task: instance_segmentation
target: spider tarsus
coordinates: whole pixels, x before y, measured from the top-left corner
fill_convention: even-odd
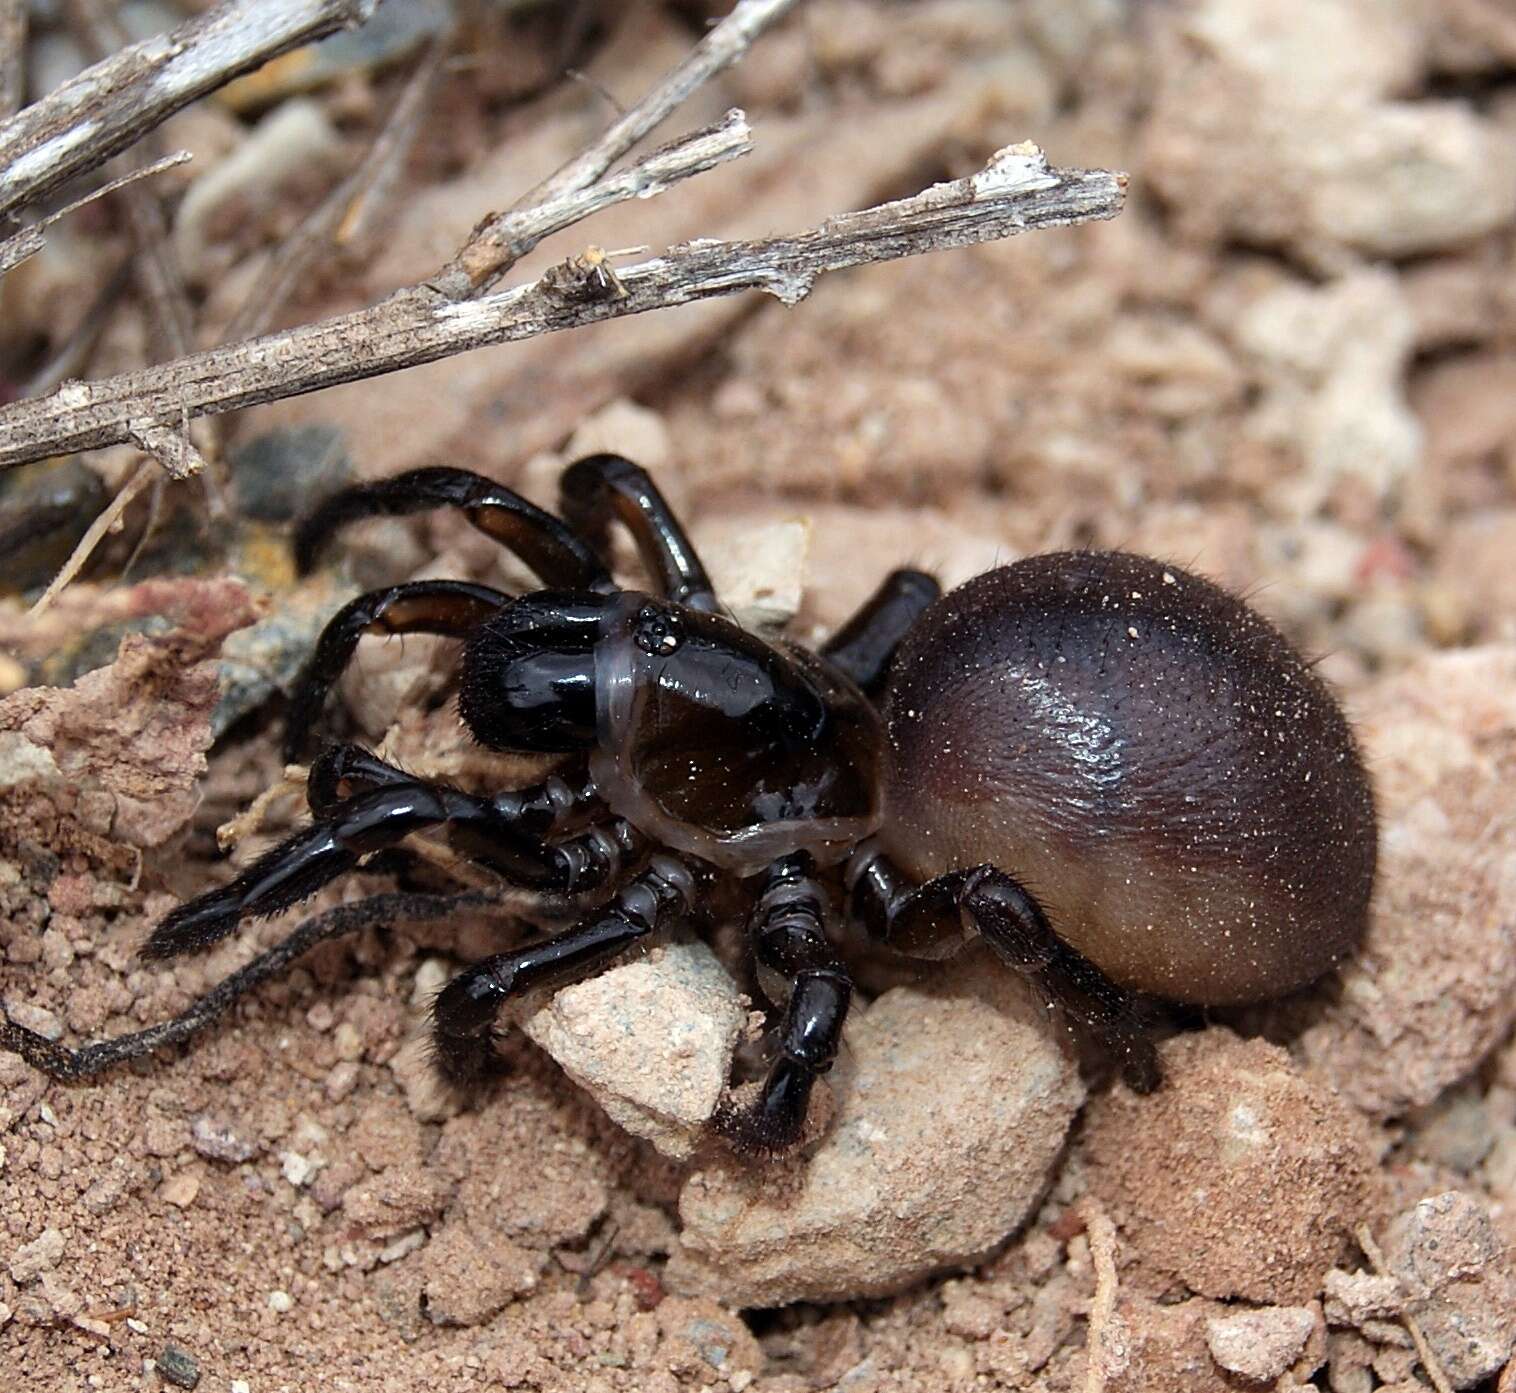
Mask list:
[[[710,1130],[740,1156],[756,1158],[773,1158],[791,1151],[803,1139],[811,1094],[818,1074],[796,1061],[780,1059],[770,1072],[758,1096],[749,1103],[740,1104],[729,1097],[723,1099],[709,1121]]]
[[[180,905],[159,922],[139,949],[138,956],[144,960],[159,961],[202,950],[230,935],[235,929],[242,915],[242,896],[236,892],[234,884]]]
[[[432,1002],[431,1056],[436,1073],[447,1083],[463,1089],[475,1085],[489,1073],[494,1053],[494,1021],[511,989],[511,984],[489,969],[488,962],[465,970],[446,984]]]
[[[1128,1088],[1140,1095],[1152,1094],[1162,1086],[1164,1074],[1154,1043],[1149,1039],[1144,1038],[1128,1042],[1120,1066],[1121,1078]]]

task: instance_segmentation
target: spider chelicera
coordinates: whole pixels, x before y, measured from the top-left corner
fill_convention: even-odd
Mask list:
[[[904,955],[945,958],[975,932],[1105,1041],[1132,1087],[1151,1090],[1160,1074],[1146,1024],[1156,1000],[1218,1005],[1274,998],[1323,974],[1353,949],[1364,930],[1377,850],[1373,800],[1352,733],[1327,687],[1270,624],[1225,591],[1176,567],[1121,552],[1051,553],[988,572],[944,597],[928,574],[899,569],[819,652],[749,634],[724,614],[702,563],[648,474],[619,455],[594,454],[564,471],[559,518],[479,474],[434,467],[339,491],[299,528],[295,547],[302,571],[346,523],[449,506],[517,555],[548,587],[516,596],[473,582],[424,579],[353,599],[327,624],[290,705],[286,757],[302,758],[326,698],[365,633],[431,633],[463,640],[458,712],[484,747],[562,757],[554,773],[533,786],[480,795],[411,775],[353,744],[328,744],[310,764],[307,795],[313,819],[226,884],[174,909],[141,950],[156,960],[208,948],[248,918],[282,912],[413,832],[438,827],[456,851],[521,889],[592,906],[570,928],[466,967],[437,995],[431,1018],[436,1062],[447,1079],[468,1083],[489,1069],[500,1010],[522,994],[586,977],[699,909],[719,886],[740,890],[759,985],[782,1013],[773,1062],[752,1101],[720,1107],[712,1125],[741,1151],[782,1152],[801,1137],[813,1084],[835,1061],[853,986],[833,941],[840,920]],[[56,1077],[75,1080],[190,1035],[323,938],[433,912],[438,897],[389,893],[316,915],[170,1022],[73,1050],[0,1020],[0,1043]],[[657,594],[618,588],[605,560],[610,523],[629,529]]]

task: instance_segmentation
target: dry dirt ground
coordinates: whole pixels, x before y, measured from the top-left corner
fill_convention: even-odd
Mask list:
[[[1385,818],[1380,891],[1366,952],[1339,980],[1282,1009],[1193,1026],[1164,1046],[1169,1085],[1145,1100],[1089,1071],[1089,1094],[1025,1227],[971,1264],[884,1296],[747,1311],[683,1249],[697,1171],[707,1192],[733,1164],[704,1154],[679,1165],[619,1129],[536,1047],[512,1035],[499,1085],[461,1106],[436,1098],[410,1039],[438,973],[496,942],[482,921],[409,927],[320,948],[203,1041],[81,1087],[59,1087],[0,1053],[0,1387],[50,1389],[377,1390],[1050,1390],[1516,1388],[1516,800],[1516,19],[1501,0],[813,0],[691,104],[687,126],[740,103],[758,128],[757,154],[549,246],[523,274],[577,249],[784,230],[976,168],[997,147],[1031,137],[1059,164],[1130,170],[1131,202],[1119,220],[832,278],[800,306],[728,300],[493,351],[247,413],[225,425],[235,525],[206,522],[199,494],[167,509],[128,582],[117,579],[146,514],[39,620],[0,600],[0,997],[21,1022],[76,1042],[163,1019],[290,926],[260,923],[201,962],[144,967],[133,948],[175,900],[227,878],[214,833],[277,779],[278,696],[322,616],[356,587],[416,574],[509,578],[494,550],[451,518],[373,527],[317,581],[294,584],[282,523],[343,470],[369,478],[436,461],[480,469],[546,502],[564,456],[605,444],[653,466],[714,561],[814,638],[834,627],[892,565],[922,564],[950,581],[1038,549],[1121,545],[1181,562],[1247,594],[1320,662],[1363,729]],[[703,6],[477,6],[383,222],[308,282],[285,323],[357,305],[440,264],[478,218],[559,165],[605,117],[603,91],[630,100],[690,44]],[[260,137],[275,148],[175,226],[206,343],[261,281],[268,252],[381,120],[403,71],[353,67],[307,97],[294,135],[269,136],[270,113],[202,103],[168,132],[211,166]],[[127,245],[122,227],[97,211],[0,287],[0,384],[18,390],[70,340]],[[419,767],[477,776],[444,701],[450,650],[421,641],[367,647],[332,716]],[[92,376],[154,355],[131,303],[108,316],[87,363]],[[76,512],[134,465],[106,451],[61,483]],[[234,860],[299,816],[290,797],[271,805]],[[326,895],[323,905],[388,885],[377,873]],[[52,563],[8,561],[24,590]],[[591,81],[553,81],[568,60]]]

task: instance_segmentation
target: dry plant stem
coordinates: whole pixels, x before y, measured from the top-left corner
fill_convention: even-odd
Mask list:
[[[261,792],[249,806],[233,818],[216,827],[217,848],[223,853],[229,853],[248,837],[262,831],[271,805],[284,799],[295,798],[304,802],[309,771],[307,766],[289,765],[278,782]]]
[[[525,252],[517,226],[538,208],[556,203],[601,181],[606,172],[708,80],[740,59],[759,35],[794,6],[797,0],[740,0],[729,13],[654,90],[616,122],[586,150],[517,200],[510,210],[487,221],[444,269],[427,284],[447,299],[462,300],[494,285]]]
[[[134,427],[131,431],[131,440],[158,461],[171,478],[181,480],[201,473],[205,467],[205,461],[190,439],[187,419],[179,430],[157,425]]]
[[[165,34],[131,46],[96,64],[0,126],[0,217],[29,204],[78,175],[100,165],[195,99],[284,51],[370,17],[378,0],[225,0],[221,5]]]
[[[125,212],[137,255],[133,263],[134,274],[155,326],[162,358],[183,357],[193,346],[193,312],[182,272],[169,242],[168,223],[159,200],[152,190],[133,180],[121,185],[117,197]],[[69,0],[67,10],[72,28],[87,54],[101,60],[127,40],[116,16],[98,0]],[[145,166],[158,143],[154,138],[112,163],[118,174],[133,174]]]
[[[126,508],[151,478],[154,488],[150,515],[142,535],[123,569],[123,578],[131,569],[152,533],[162,496],[163,474],[151,468],[154,460],[171,479],[181,480],[202,472],[206,463],[190,440],[188,419],[177,434],[165,427],[151,426],[132,431],[132,439],[150,458],[141,464],[76,545],[50,584],[28,612],[31,617],[44,612],[82,569],[106,535],[116,527]]]
[[[391,114],[356,168],[294,229],[272,256],[266,273],[227,326],[221,338],[224,343],[236,342],[264,332],[282,307],[294,293],[318,257],[343,239],[348,228],[363,217],[371,190],[386,179],[412,143],[434,83],[446,57],[446,46],[434,42],[407,82]]]
[[[1403,1311],[1401,1319],[1412,1339],[1422,1366],[1438,1393],[1453,1393],[1452,1386],[1414,1317]],[[1355,1235],[1360,1247],[1369,1260],[1376,1274],[1385,1276],[1388,1270],[1382,1252],[1367,1223],[1357,1225]]]
[[[0,0],[0,122],[8,119],[20,109],[24,99],[25,77],[24,60],[28,19],[27,0]]]
[[[816,277],[828,271],[1004,238],[1023,231],[1113,217],[1121,208],[1125,178],[1112,172],[1050,169],[1040,150],[1028,144],[1001,151],[980,174],[935,186],[911,198],[831,219],[819,228],[790,237],[738,242],[699,240],[620,271],[616,289],[608,292],[572,261],[534,282],[463,304],[440,303],[423,289],[406,291],[373,308],[92,383],[65,383],[47,397],[0,409],[0,468],[62,452],[118,444],[148,426],[242,408],[439,359],[459,352],[748,290],[763,290],[792,305],[805,297]],[[624,183],[644,165],[612,176],[580,197],[597,206],[620,200],[598,192]]]
[[[72,202],[33,225],[26,227],[0,244],[0,277],[43,248],[45,229],[74,211],[133,182],[186,162],[192,157],[187,151],[178,151],[152,163],[133,170]]]
[[[157,475],[153,459],[145,459],[106,508],[97,517],[58,573],[28,612],[29,616],[39,615],[48,608],[56,597],[71,582],[105,536],[112,530],[130,503]]]
[[[1093,1198],[1087,1197],[1080,1202],[1080,1212],[1085,1224],[1095,1276],[1095,1292],[1088,1318],[1085,1393],[1103,1393],[1106,1382],[1106,1336],[1114,1315],[1117,1286],[1115,1225],[1101,1206]]]

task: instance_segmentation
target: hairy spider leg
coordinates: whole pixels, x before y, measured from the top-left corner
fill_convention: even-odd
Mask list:
[[[56,1079],[68,1082],[86,1079],[121,1063],[191,1038],[226,1013],[239,998],[285,969],[316,944],[368,928],[444,919],[463,910],[495,906],[495,897],[477,891],[451,895],[383,894],[334,908],[306,919],[284,939],[220,982],[171,1020],[120,1036],[71,1049],[13,1022],[0,1009],[0,1048],[16,1052],[31,1065]]]
[[[852,994],[852,981],[824,933],[826,898],[820,886],[809,878],[810,858],[802,853],[779,858],[764,872],[761,890],[746,924],[763,990],[776,1004],[783,1000],[785,1009],[777,1040],[778,1053],[755,1099],[747,1108],[723,1103],[712,1119],[713,1129],[739,1151],[749,1154],[774,1154],[792,1147],[801,1137],[815,1080],[833,1066]]]
[[[152,960],[200,950],[230,934],[242,918],[268,916],[291,907],[356,866],[363,855],[395,845],[414,832],[441,825],[458,851],[492,868],[515,885],[551,893],[584,894],[614,885],[625,861],[639,849],[640,839],[627,823],[615,818],[561,842],[546,843],[540,830],[543,812],[560,805],[565,813],[574,808],[572,789],[548,779],[543,787],[485,797],[407,776],[369,755],[371,776],[376,765],[396,776],[343,800],[327,802],[340,777],[320,761],[313,773],[324,812],[318,820],[276,845],[226,885],[180,905],[158,924],[140,952]],[[342,746],[321,757],[335,764],[347,757]]]
[[[584,457],[567,468],[560,478],[560,510],[565,520],[604,557],[609,524],[614,518],[628,528],[644,563],[668,599],[697,610],[716,613],[720,608],[712,582],[684,530],[647,471],[619,455],[603,453]]]
[[[433,1004],[433,1041],[438,1069],[450,1082],[467,1083],[485,1073],[491,1057],[495,1023],[501,1009],[511,999],[538,988],[563,986],[588,976],[639,941],[692,913],[695,888],[692,872],[678,859],[661,853],[651,859],[646,869],[619,890],[610,903],[556,936],[481,961],[463,970],[442,989]]]
[[[941,595],[941,587],[934,577],[918,570],[900,569],[889,574],[874,593],[821,650],[822,654],[856,683],[870,697],[876,699],[882,694],[896,649],[927,607]]]
[[[319,717],[329,691],[347,667],[361,637],[367,634],[425,633],[462,639],[513,598],[496,588],[464,581],[426,580],[396,585],[364,593],[340,608],[324,628],[313,653],[297,682],[286,721],[284,755],[287,764],[298,762],[308,748],[311,729]]]
[[[1119,1060],[1123,1079],[1135,1092],[1150,1093],[1162,1083],[1162,1072],[1150,1033],[1151,1016],[1146,999],[1119,986],[1079,953],[1056,936],[1038,900],[1012,876],[990,864],[947,872],[919,886],[910,882],[882,851],[865,843],[855,855],[847,871],[850,915],[875,940],[912,957],[932,958],[948,957],[965,942],[965,924],[973,926],[1007,965],[1040,984],[1063,1011],[1082,1023]]]
[[[430,467],[407,472],[388,479],[351,486],[330,496],[296,529],[295,553],[298,570],[303,574],[311,570],[324,546],[347,524],[370,517],[406,515],[441,507],[460,508],[472,524],[519,556],[545,584],[564,588],[608,591],[613,588],[607,569],[593,551],[559,519],[532,504],[512,490],[479,474],[446,467]]]

